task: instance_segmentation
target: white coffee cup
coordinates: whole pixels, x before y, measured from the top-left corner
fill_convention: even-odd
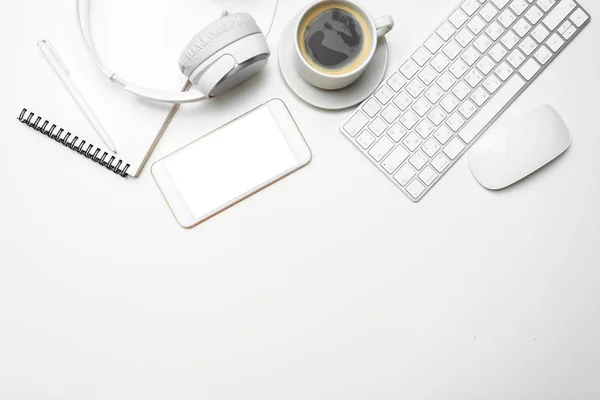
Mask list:
[[[392,16],[385,16],[374,19],[364,8],[354,1],[348,0],[319,0],[307,7],[298,20],[295,29],[295,66],[300,75],[309,83],[321,89],[332,90],[342,89],[354,83],[362,75],[373,58],[377,45],[377,39],[388,33],[395,26]],[[317,67],[307,60],[308,54],[306,50],[303,54],[301,42],[304,38],[306,25],[311,23],[307,19],[320,10],[330,6],[331,9],[340,8],[349,11],[353,17],[358,17],[364,35],[366,48],[362,50],[359,64],[337,71]]]

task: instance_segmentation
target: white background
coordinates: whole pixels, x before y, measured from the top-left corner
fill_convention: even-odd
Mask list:
[[[72,18],[71,2],[22,1],[3,4],[0,14],[2,57],[0,192],[0,399],[279,399],[594,399],[600,397],[600,327],[599,172],[600,24],[593,22],[507,112],[503,119],[548,102],[560,112],[573,132],[573,145],[567,153],[544,170],[503,192],[487,192],[474,181],[464,157],[419,204],[413,204],[357,151],[336,129],[351,112],[324,112],[300,102],[286,86],[278,70],[276,52],[265,72],[242,88],[216,101],[183,108],[153,155],[152,162],[270,98],[279,96],[287,103],[313,151],[314,161],[307,167],[191,231],[178,227],[146,168],[140,179],[122,180],[20,125],[14,117],[25,104],[14,104],[20,85],[9,72],[19,67],[18,46],[34,46],[38,37],[27,34],[46,19]],[[390,1],[370,0],[367,5],[374,15],[391,13],[397,26],[389,35],[391,66],[398,65],[455,5],[453,0]],[[269,44],[274,51],[285,24],[306,1],[283,0]],[[265,0],[252,12],[268,21],[271,4]],[[592,16],[600,16],[599,2],[583,1]]]

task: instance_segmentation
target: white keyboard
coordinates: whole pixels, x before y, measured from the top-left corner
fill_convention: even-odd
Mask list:
[[[357,148],[414,202],[418,202],[513,101],[557,56],[590,21],[589,15],[574,0],[463,0],[459,5],[429,38],[420,46],[406,62],[387,79],[375,93],[362,104],[349,120],[342,125],[341,130]]]

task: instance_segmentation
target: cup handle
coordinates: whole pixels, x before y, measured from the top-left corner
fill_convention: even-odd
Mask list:
[[[387,15],[375,19],[375,25],[376,29],[377,37],[381,37],[385,35],[389,32],[391,31],[394,26],[394,21],[392,17],[388,15]]]

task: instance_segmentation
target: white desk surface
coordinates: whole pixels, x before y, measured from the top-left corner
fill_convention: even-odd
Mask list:
[[[191,231],[178,227],[147,169],[138,180],[122,180],[17,124],[14,113],[24,106],[11,101],[11,92],[2,91],[0,103],[2,140],[0,210],[0,399],[321,399],[599,399],[600,305],[600,184],[600,132],[598,100],[600,96],[600,24],[595,20],[504,116],[515,115],[543,102],[555,105],[573,132],[573,147],[552,165],[509,190],[497,193],[486,191],[473,180],[464,157],[420,203],[415,205],[383,177],[336,129],[351,111],[324,112],[302,103],[286,86],[278,70],[277,53],[261,76],[225,98],[183,109],[152,156],[153,161],[271,97],[281,97],[289,105],[315,155],[312,165]],[[392,13],[397,26],[389,35],[391,66],[398,65],[455,5],[454,0],[368,1],[373,14]],[[26,33],[26,13],[36,13],[33,1],[12,3],[16,13],[2,13],[2,45],[36,45]],[[283,0],[270,42],[273,50],[287,21],[306,1]],[[592,17],[600,16],[600,2],[582,0]],[[181,131],[191,117],[199,121],[197,132]],[[75,171],[67,168],[76,163],[88,165]],[[5,55],[2,64],[19,62]]]

